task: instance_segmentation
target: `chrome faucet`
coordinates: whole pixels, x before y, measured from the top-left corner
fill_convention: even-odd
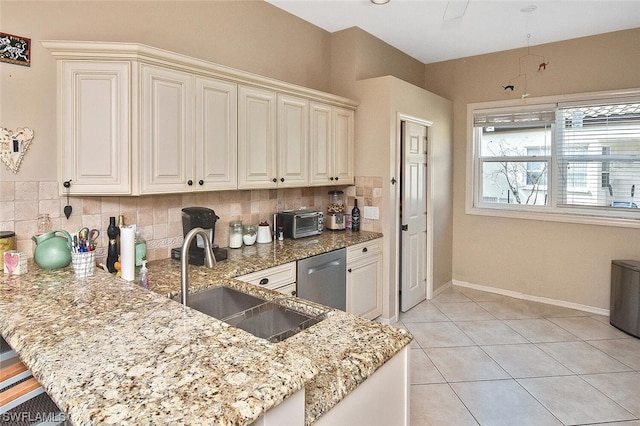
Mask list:
[[[216,263],[208,233],[202,228],[193,228],[185,235],[181,250],[181,303],[186,306],[188,306],[188,270],[189,248],[192,240],[198,235],[200,235],[204,241],[205,246],[204,250],[205,258],[204,257],[205,266],[211,268],[215,267]]]

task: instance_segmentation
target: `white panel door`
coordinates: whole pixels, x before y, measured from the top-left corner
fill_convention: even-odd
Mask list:
[[[354,176],[353,165],[354,129],[355,125],[354,118],[355,114],[353,110],[342,108],[333,108],[332,120],[333,130],[333,173],[336,184],[354,184]]]
[[[196,143],[195,160],[194,190],[231,189],[237,188],[237,84],[198,77],[196,81],[195,136]]]
[[[307,99],[279,94],[278,99],[278,108],[277,112],[278,126],[278,137],[277,146],[278,168],[277,183],[279,187],[299,187],[308,185],[308,161],[307,157],[309,134],[309,103]]]
[[[193,121],[193,77],[186,73],[142,65],[142,147],[141,152],[142,172],[141,193],[177,192],[191,189],[194,183],[193,160],[194,154]]]
[[[427,193],[426,189],[427,163],[427,127],[419,124],[408,122],[403,122],[402,142],[403,160],[403,170],[401,179],[402,187],[402,197],[401,220],[402,225],[401,240],[401,310],[404,312],[426,299],[427,229]]]
[[[59,168],[60,194],[67,194],[67,189],[62,186],[62,182],[71,180],[69,194],[130,194],[131,190],[130,85],[130,62],[106,62],[60,61],[59,70],[61,77],[60,93],[62,105]]]
[[[333,141],[331,117],[332,115],[332,106],[314,102],[310,102],[310,133],[309,166],[309,184],[313,186],[322,186],[331,184],[334,180],[333,169]]]
[[[275,92],[248,86],[239,86],[238,91],[238,189],[271,188],[277,187],[276,150],[276,115],[277,109]]]

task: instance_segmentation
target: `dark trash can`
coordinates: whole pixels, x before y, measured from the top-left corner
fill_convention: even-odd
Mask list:
[[[640,261],[630,260],[613,260],[611,274],[610,324],[623,331],[636,337],[640,337]]]

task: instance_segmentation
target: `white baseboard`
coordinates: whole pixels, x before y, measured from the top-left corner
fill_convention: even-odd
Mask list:
[[[476,284],[458,280],[452,280],[453,285],[502,295],[519,299],[543,303],[564,307],[605,316],[609,316],[610,314],[609,310],[586,305],[578,304],[561,300],[547,298],[499,288]],[[438,289],[438,293],[440,293],[441,289]],[[443,286],[443,289],[449,285]]]
[[[434,298],[438,295],[447,290],[451,288],[453,284],[452,281],[449,281],[437,289],[433,291],[432,296],[432,298]]]

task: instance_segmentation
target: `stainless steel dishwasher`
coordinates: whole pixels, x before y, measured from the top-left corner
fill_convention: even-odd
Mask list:
[[[322,304],[336,309],[346,310],[346,249],[340,249],[323,254],[310,257],[297,262],[297,296],[301,298]]]

